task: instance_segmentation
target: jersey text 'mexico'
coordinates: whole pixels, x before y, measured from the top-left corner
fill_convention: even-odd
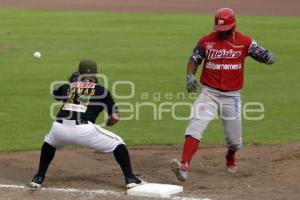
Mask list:
[[[258,61],[262,62],[262,55],[267,51],[263,48],[258,46],[256,42],[249,37],[238,32],[234,32],[233,35],[225,40],[220,39],[217,32],[213,32],[201,38],[193,51],[192,58],[199,66],[204,58],[204,64],[201,75],[200,80],[201,83],[212,88],[223,91],[235,91],[239,90],[243,87],[244,73],[244,63],[245,59],[248,55]]]

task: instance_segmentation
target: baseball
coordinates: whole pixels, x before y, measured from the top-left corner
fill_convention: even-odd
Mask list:
[[[34,52],[33,57],[37,59],[41,58],[41,53],[39,51],[35,51],[37,52]]]

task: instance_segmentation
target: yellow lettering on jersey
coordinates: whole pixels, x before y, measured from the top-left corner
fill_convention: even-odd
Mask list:
[[[85,89],[84,94],[87,95],[89,94],[89,89]]]
[[[81,93],[83,93],[83,89],[81,88],[77,88],[77,93],[83,94]]]
[[[76,92],[76,88],[72,88],[71,94],[74,94]]]
[[[91,92],[90,96],[91,94],[92,96],[95,95],[95,89],[92,89]]]

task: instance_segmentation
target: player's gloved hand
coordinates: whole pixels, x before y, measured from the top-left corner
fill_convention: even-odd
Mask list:
[[[275,59],[275,54],[271,52],[267,51],[262,55],[262,59],[264,63],[269,64],[269,65],[274,63],[276,58]]]
[[[79,75],[80,75],[78,71],[76,71],[72,73],[71,76],[69,76],[68,80],[70,83],[75,82],[78,80]]]
[[[189,93],[193,92],[197,92],[196,91],[198,87],[198,83],[197,80],[196,80],[194,75],[193,74],[189,74],[188,72],[187,77],[187,90]]]
[[[114,113],[110,116],[109,116],[107,121],[106,122],[107,127],[108,126],[112,126],[117,123],[120,119],[120,115],[117,111],[116,113]]]

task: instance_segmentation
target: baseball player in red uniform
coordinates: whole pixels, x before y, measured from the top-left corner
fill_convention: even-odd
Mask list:
[[[200,80],[203,87],[192,108],[190,121],[185,133],[185,140],[182,155],[181,162],[174,158],[171,163],[171,169],[176,176],[181,182],[187,179],[188,170],[192,157],[197,150],[203,134],[208,124],[215,118],[217,114],[222,118],[226,139],[228,149],[226,153],[226,171],[233,173],[237,171],[237,167],[235,159],[236,152],[242,147],[241,104],[240,92],[243,86],[244,70],[244,62],[246,57],[249,56],[258,61],[269,65],[274,63],[275,59],[275,55],[269,51],[258,45],[256,41],[250,37],[236,31],[236,23],[234,11],[229,8],[222,8],[217,11],[215,17],[214,31],[201,38],[194,49],[187,66],[187,88],[188,92],[196,92],[198,84],[194,76],[197,71],[199,65],[204,61],[204,63]]]

